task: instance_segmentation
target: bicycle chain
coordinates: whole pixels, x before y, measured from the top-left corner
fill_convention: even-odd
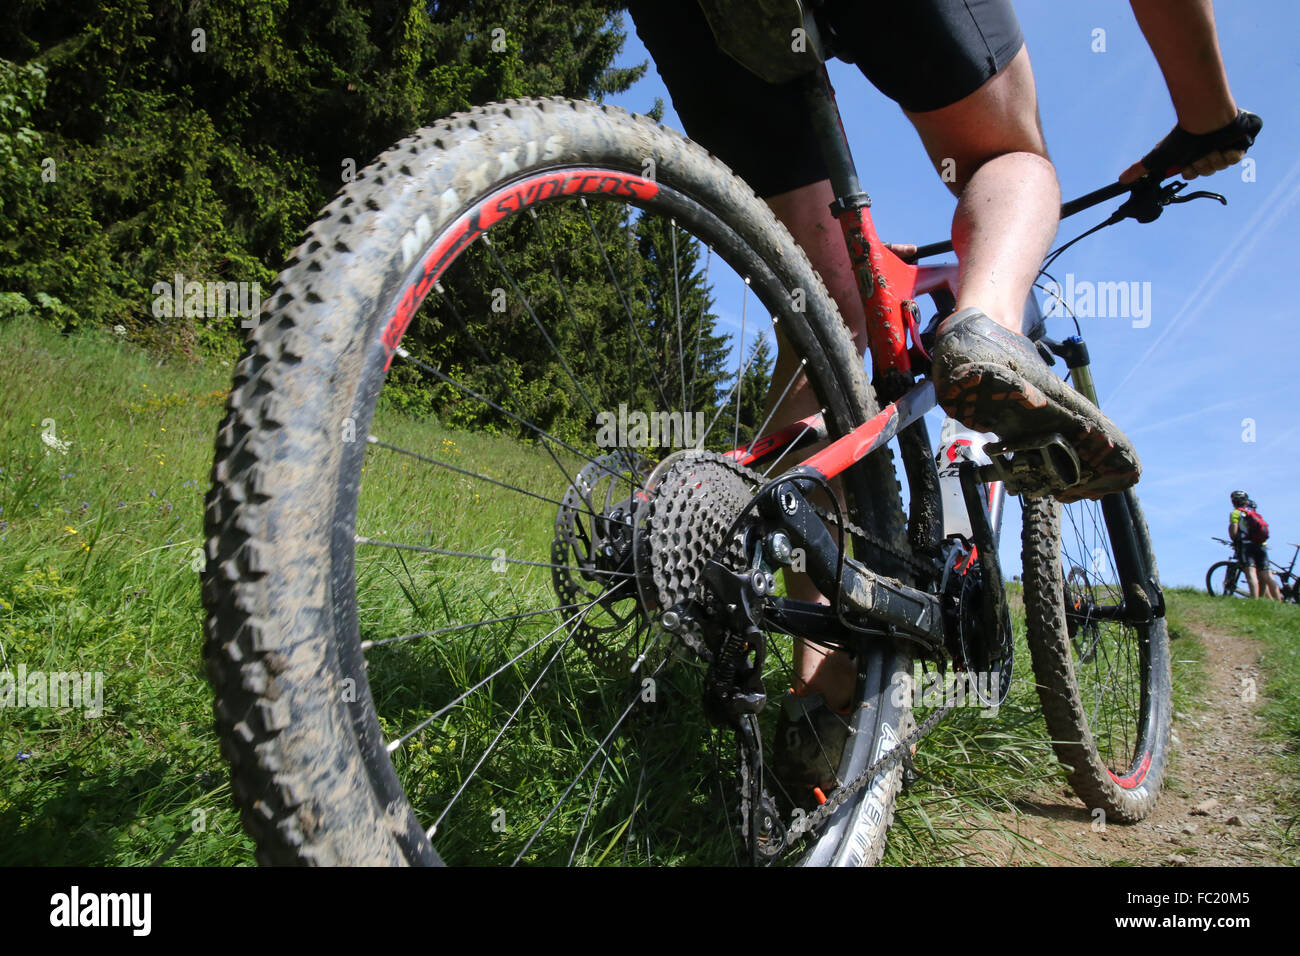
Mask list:
[[[924,562],[918,561],[912,554],[902,551],[847,519],[843,519],[836,513],[808,499],[809,506],[824,520],[846,531],[863,539],[875,548],[888,554],[918,574],[923,576],[932,574],[934,569]],[[766,476],[748,467],[737,464],[734,466],[743,474],[761,486],[770,483]]]
[[[834,813],[867,785],[883,772],[904,761],[910,762],[912,756],[911,747],[917,744],[932,731],[936,725],[956,708],[956,703],[949,703],[933,713],[913,731],[900,739],[899,743],[849,781],[834,789],[823,804],[814,811],[805,814],[786,830],[785,849],[789,848],[807,832],[829,822]]]

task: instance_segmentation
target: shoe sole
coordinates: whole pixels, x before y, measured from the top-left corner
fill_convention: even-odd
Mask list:
[[[1080,483],[1053,495],[1062,502],[1096,498],[1131,487],[1140,477],[1140,463],[1135,451],[1120,431],[1064,404],[1087,401],[1061,382],[1061,388],[1074,394],[1052,397],[1006,365],[976,361],[954,367],[938,399],[947,413],[968,427],[997,434],[1004,442],[1059,433],[1073,448],[1090,474]]]

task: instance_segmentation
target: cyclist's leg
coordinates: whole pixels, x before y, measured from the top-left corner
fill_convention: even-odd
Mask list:
[[[823,179],[768,198],[767,203],[786,226],[820,274],[853,337],[860,355],[867,349],[865,314],[839,225],[828,211],[834,196],[829,180]],[[846,654],[800,641],[795,648],[795,672],[801,684],[800,693],[821,693],[832,708],[841,709],[851,701],[856,673],[854,662]],[[774,430],[818,412],[818,402],[804,380],[791,389],[771,417]],[[766,407],[769,412],[797,371],[801,359],[777,329],[778,351]],[[787,593],[793,599],[829,604],[808,575],[785,574]],[[796,463],[810,451],[800,450],[787,462],[777,464],[777,470]]]
[[[963,263],[959,308],[978,301],[1000,324],[1019,332],[1024,301],[1053,233],[1059,194],[1038,123],[1033,79],[1014,14],[1003,0],[979,0],[957,11],[950,5],[925,1],[869,13],[861,5],[832,11],[836,30],[870,82],[901,104],[931,151],[943,146],[935,165],[952,156],[957,165],[957,192],[972,188],[966,207],[984,205],[999,189],[1019,197],[1017,202],[995,204],[998,214],[984,217],[958,209],[958,221],[972,225],[962,229],[957,248]],[[828,211],[833,192],[828,181],[821,180],[769,198],[769,204],[805,250],[835,300],[861,352],[867,348],[865,320],[859,292],[838,224]],[[848,694],[843,685],[853,677],[846,657],[806,652],[800,659],[800,677],[829,697]],[[812,396],[791,394],[772,420],[785,424],[817,410]],[[809,601],[822,599],[810,579],[786,578],[790,596]],[[798,360],[793,354],[779,355],[772,386],[787,381]],[[902,62],[899,50],[914,51]],[[914,56],[931,57],[921,65]]]
[[[1055,233],[1060,197],[1055,170],[1048,158],[1039,123],[1034,81],[1026,48],[1022,47],[1010,63],[980,88],[953,105],[921,113],[907,112],[937,169],[952,168],[956,179],[949,185],[960,198],[953,220],[953,242],[960,264],[957,309],[976,307],[1000,326],[1020,333],[1025,300]]]
[[[1270,599],[1281,602],[1281,596],[1276,579],[1273,574],[1270,565],[1266,544],[1260,544],[1258,548],[1258,564],[1259,572],[1262,577],[1260,590],[1262,595],[1266,593]]]
[[[849,5],[836,33],[862,33],[871,59],[857,58],[875,84],[899,102],[915,125],[938,169],[955,173],[954,189],[961,197],[954,221],[954,244],[959,257],[958,311],[940,327],[932,374],[942,407],[965,425],[1009,439],[1037,439],[1059,432],[1074,448],[1085,466],[1082,484],[1061,494],[1063,500],[1098,496],[1133,485],[1141,471],[1137,456],[1124,434],[1094,406],[1052,372],[1020,332],[1024,303],[1056,229],[1060,193],[1039,126],[1034,80],[1020,29],[1008,0],[917,0],[890,6],[886,23],[875,23],[876,5]],[[902,27],[906,41],[901,43],[889,27]]]
[[[1260,586],[1257,571],[1253,563],[1247,563],[1245,567],[1251,599],[1256,599],[1260,597]]]

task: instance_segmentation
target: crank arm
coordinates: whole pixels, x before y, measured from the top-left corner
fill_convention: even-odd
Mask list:
[[[916,640],[932,652],[940,652],[944,643],[942,616],[938,597],[868,569],[850,557],[844,555],[842,580],[837,581],[840,551],[830,532],[793,481],[782,481],[767,493],[759,503],[759,513],[789,534],[795,546],[804,550],[807,557],[807,572],[823,593],[837,598],[841,605],[888,633]]]

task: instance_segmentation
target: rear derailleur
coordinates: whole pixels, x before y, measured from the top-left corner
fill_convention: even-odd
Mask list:
[[[764,709],[767,700],[762,678],[766,656],[766,639],[762,609],[766,598],[772,594],[776,583],[773,575],[760,567],[738,572],[717,561],[709,561],[703,572],[703,599],[699,617],[703,639],[713,654],[705,679],[703,708],[707,717],[715,726],[728,727],[736,732],[740,762],[741,830],[755,865],[771,861],[784,852],[787,832],[775,801],[764,786],[763,748],[757,715]]]

